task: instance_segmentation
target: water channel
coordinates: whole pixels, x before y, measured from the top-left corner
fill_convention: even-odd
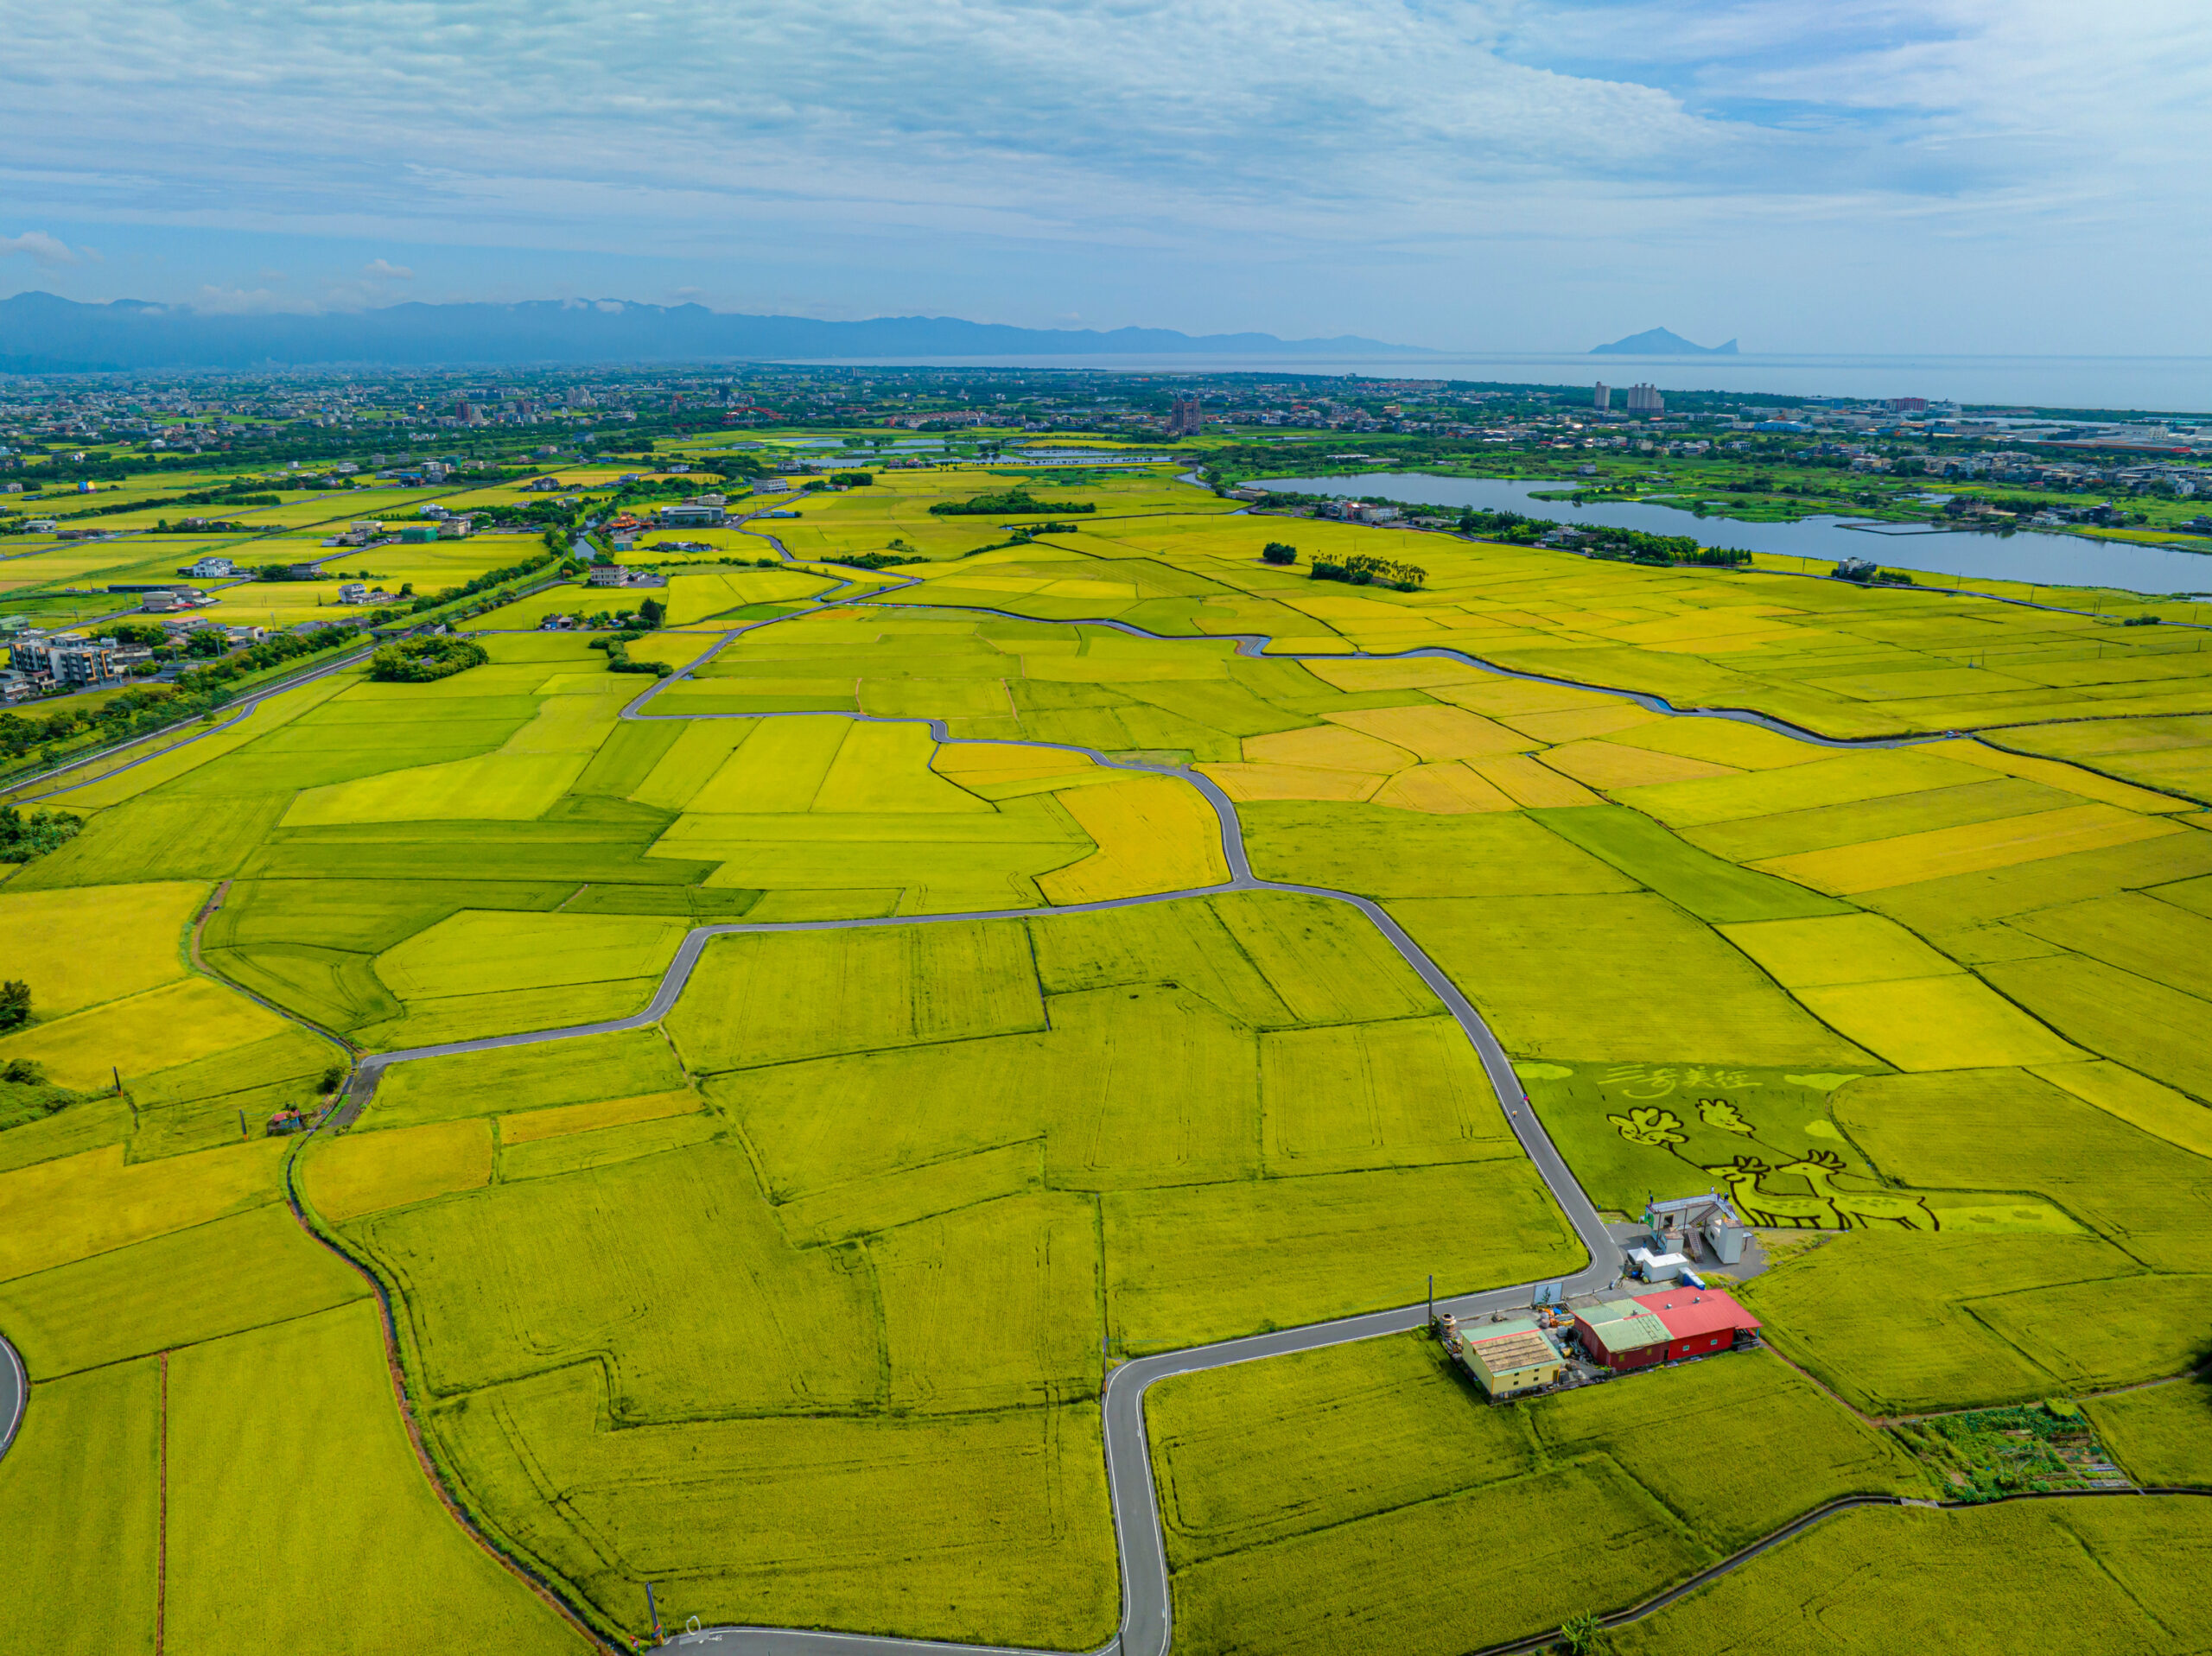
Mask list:
[[[1915,571],[2050,585],[2101,586],[2149,593],[2212,593],[2212,537],[2207,537],[2206,553],[2044,531],[1987,532],[1947,530],[1823,516],[1788,523],[1755,523],[1650,504],[1610,502],[1583,504],[1532,498],[1537,490],[1555,491],[1567,485],[1562,479],[1531,480],[1461,478],[1411,472],[1259,479],[1262,487],[1343,498],[1379,497],[1402,502],[1509,511],[1567,524],[1598,524],[1693,538],[1704,544],[1806,559],[1809,568],[1853,556]]]

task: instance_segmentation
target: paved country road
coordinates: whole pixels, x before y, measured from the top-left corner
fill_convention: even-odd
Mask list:
[[[17,1433],[28,1399],[28,1379],[19,1355],[3,1336],[0,1336],[0,1456],[4,1456]]]

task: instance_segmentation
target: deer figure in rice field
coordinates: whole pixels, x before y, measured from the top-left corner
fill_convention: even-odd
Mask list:
[[[1727,1185],[1732,1207],[1748,1225],[1766,1228],[1849,1228],[1829,1200],[1817,1194],[1802,1196],[1761,1189],[1760,1179],[1777,1170],[1756,1156],[1738,1156],[1731,1161],[1703,1169]]]
[[[1843,1228],[1870,1228],[1876,1220],[1891,1221],[1907,1229],[1918,1229],[1940,1230],[1940,1221],[1922,1198],[1878,1192],[1860,1192],[1838,1188],[1834,1180],[1847,1169],[1842,1158],[1833,1151],[1814,1151],[1799,1160],[1784,1164],[1779,1171],[1801,1174],[1815,1194],[1822,1197],[1834,1208]]]

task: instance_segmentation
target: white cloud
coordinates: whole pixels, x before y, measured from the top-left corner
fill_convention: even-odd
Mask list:
[[[99,261],[99,255],[90,248],[73,249],[60,239],[42,231],[29,231],[11,238],[0,235],[0,257],[26,256],[42,267],[48,269]]]
[[[76,3],[23,10],[0,68],[0,155],[38,155],[38,172],[0,168],[4,194],[64,225],[98,219],[407,245],[427,284],[447,276],[416,249],[437,244],[643,253],[746,271],[758,295],[820,289],[788,309],[912,308],[922,295],[1030,289],[1039,321],[1077,305],[1100,325],[1184,315],[1198,273],[1239,304],[1317,291],[1325,266],[1379,314],[1313,316],[1316,326],[1415,336],[1520,282],[1555,311],[1604,278],[1634,289],[1662,274],[1744,305],[1771,290],[1775,317],[1815,313],[1820,281],[1845,282],[1839,249],[1895,283],[1943,239],[1949,292],[2018,290],[2017,314],[2058,309],[2057,273],[2122,259],[2174,289],[2171,317],[2212,347],[2187,293],[2204,235],[2199,157],[2212,147],[2212,18],[2197,0],[2133,0],[2094,19],[2056,0],[671,0],[627,9],[573,0],[447,0],[406,15],[349,0]],[[610,291],[598,272],[538,257],[499,275],[539,291]],[[1109,261],[1173,300],[1135,319],[1093,283]],[[386,302],[409,269],[378,257],[325,302]],[[1392,309],[1414,270],[1429,271],[1420,320]]]

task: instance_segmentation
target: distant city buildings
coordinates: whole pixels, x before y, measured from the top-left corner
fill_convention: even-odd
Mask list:
[[[1648,383],[1633,385],[1626,390],[1624,406],[1630,414],[1661,415],[1665,411],[1664,398],[1656,386]]]
[[[1171,436],[1195,436],[1202,432],[1204,417],[1199,397],[1194,392],[1178,392],[1173,396],[1167,427],[1167,435]]]
[[[1610,409],[1611,388],[1603,382],[1598,382],[1594,389],[1592,403],[1593,409],[1602,411]]]

